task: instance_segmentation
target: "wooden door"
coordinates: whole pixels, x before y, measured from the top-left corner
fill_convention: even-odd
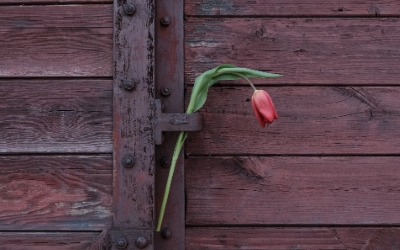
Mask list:
[[[113,14],[112,1],[2,0],[0,4],[0,178],[0,249],[85,249],[97,238],[102,230],[111,227],[113,214],[112,201],[113,165],[112,161],[113,145],[113,120],[112,87],[113,81],[112,60]]]
[[[271,95],[279,116],[268,128],[262,129],[254,116],[250,102],[252,91],[245,81],[221,82],[210,89],[208,100],[201,112],[205,114],[205,127],[203,131],[189,134],[186,146],[185,185],[187,202],[186,221],[186,249],[396,249],[400,246],[399,210],[400,204],[399,181],[400,177],[399,152],[400,68],[399,5],[397,1],[295,1],[245,1],[185,0],[185,83],[190,86],[201,72],[225,63],[284,75],[279,78],[253,80],[258,88],[265,90]]]
[[[94,249],[101,247],[116,249],[122,237],[127,243],[126,249],[137,249],[136,240],[141,237],[150,242],[146,249],[394,249],[400,245],[399,208],[398,120],[399,24],[399,6],[396,1],[256,1],[175,1],[31,0],[0,0],[0,113],[0,249]],[[207,103],[201,111],[205,118],[205,130],[190,133],[176,173],[162,229],[173,235],[153,232],[168,170],[167,159],[172,155],[176,132],[164,133],[164,143],[154,148],[154,129],[155,99],[160,99],[167,113],[183,113],[184,107],[183,94],[188,98],[195,77],[204,71],[224,63],[283,74],[282,78],[253,81],[271,94],[280,118],[266,129],[260,129],[250,105],[251,89],[241,81],[222,82],[211,88]],[[126,157],[133,157],[134,165],[127,164]]]

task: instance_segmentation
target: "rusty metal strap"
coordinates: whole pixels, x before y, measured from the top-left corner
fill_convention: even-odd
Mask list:
[[[156,109],[154,123],[155,121],[154,135],[155,145],[161,145],[163,141],[162,134],[163,131],[199,131],[203,129],[204,119],[203,114],[199,113],[188,114],[184,113],[162,113],[162,107],[161,100],[155,99],[155,105]]]

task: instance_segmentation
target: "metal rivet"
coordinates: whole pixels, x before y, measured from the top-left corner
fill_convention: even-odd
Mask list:
[[[136,9],[134,5],[130,3],[125,3],[123,7],[126,14],[129,15],[133,15],[135,13]]]
[[[125,249],[127,247],[127,243],[126,239],[121,237],[122,238],[118,238],[116,244],[117,248],[120,249]]]
[[[162,167],[167,168],[169,168],[171,165],[171,161],[167,158],[163,158],[161,161],[161,163]]]
[[[138,248],[141,249],[142,249],[148,246],[149,244],[148,240],[147,239],[143,237],[138,237],[140,238],[137,238],[135,243]]]
[[[169,17],[168,15],[161,18],[161,23],[163,26],[167,26],[170,25],[171,21],[170,15]]]
[[[169,96],[171,93],[171,91],[169,87],[163,87],[160,92],[162,92],[160,93],[164,96]]]
[[[129,168],[133,166],[135,162],[133,158],[129,156],[127,156],[123,158],[122,162],[123,166]]]
[[[172,236],[172,230],[168,228],[165,228],[162,232],[162,237],[165,239],[170,239]]]
[[[134,89],[135,85],[135,83],[131,80],[124,80],[123,85],[126,90],[130,90]]]

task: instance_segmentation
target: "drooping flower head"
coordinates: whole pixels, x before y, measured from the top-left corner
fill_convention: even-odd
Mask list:
[[[261,126],[264,128],[267,123],[272,123],[274,119],[278,119],[278,116],[274,107],[274,105],[271,98],[268,93],[262,90],[256,90],[253,94],[252,98],[251,100],[254,112]]]

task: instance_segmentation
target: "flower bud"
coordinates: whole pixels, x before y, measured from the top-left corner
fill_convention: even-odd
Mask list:
[[[266,123],[272,123],[274,119],[278,119],[278,116],[275,109],[272,101],[268,93],[262,90],[257,90],[253,93],[252,100],[251,99],[254,112],[260,124],[263,128],[265,127]]]

